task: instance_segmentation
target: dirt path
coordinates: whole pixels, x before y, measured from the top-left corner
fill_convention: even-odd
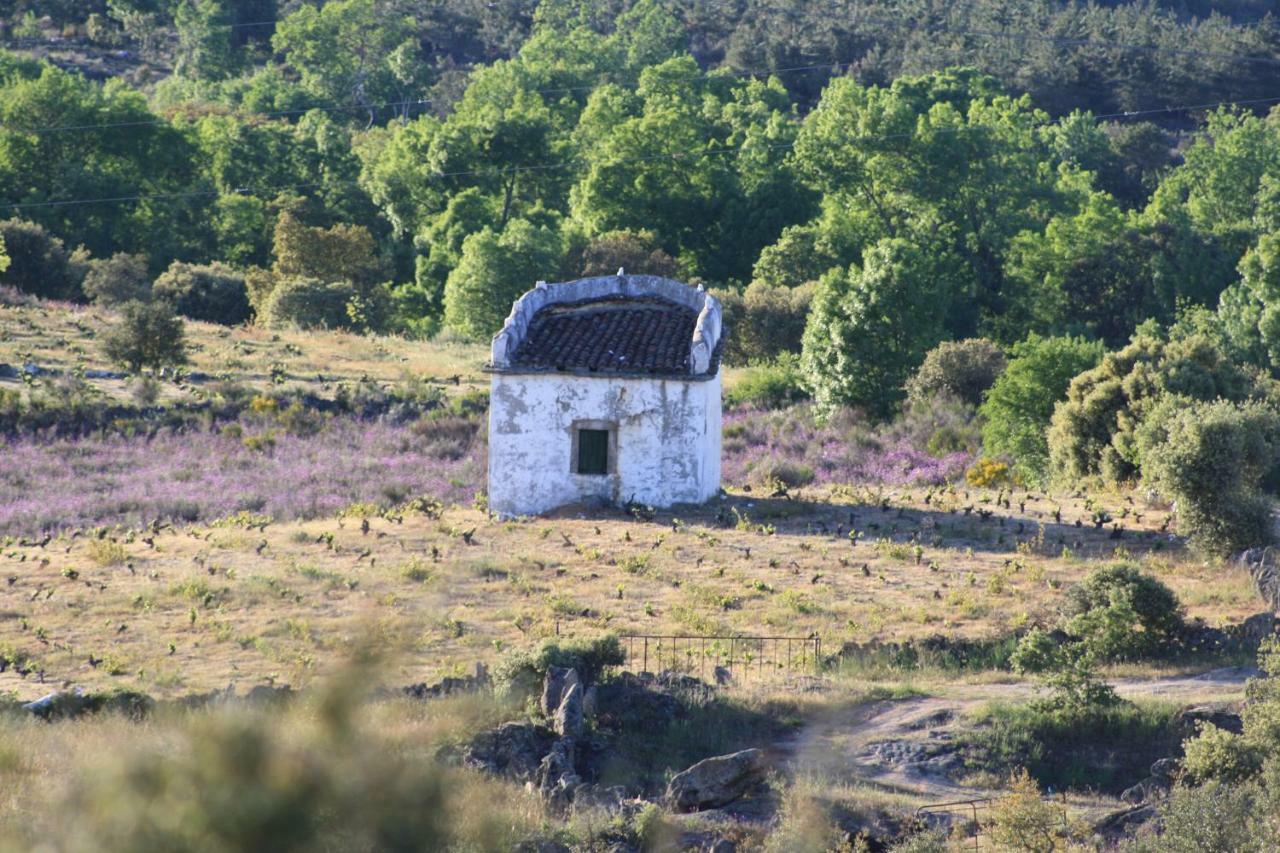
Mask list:
[[[964,713],[990,701],[1022,701],[1035,696],[1035,685],[1023,682],[960,686],[945,695],[836,706],[826,717],[814,721],[783,747],[791,771],[816,773],[830,779],[868,784],[915,799],[934,802],[978,798],[995,793],[987,789],[958,783],[950,777],[962,768],[962,760],[951,748],[956,728],[963,723]],[[1215,670],[1198,675],[1148,679],[1126,678],[1112,683],[1124,698],[1155,698],[1189,705],[1242,698],[1245,680],[1258,672],[1252,668],[1235,667]]]

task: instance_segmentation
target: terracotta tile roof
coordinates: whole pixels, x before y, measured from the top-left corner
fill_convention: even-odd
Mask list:
[[[687,374],[693,334],[697,316],[691,309],[660,299],[615,298],[575,303],[557,303],[545,307],[534,316],[526,336],[517,349],[513,362],[517,368],[615,373]]]

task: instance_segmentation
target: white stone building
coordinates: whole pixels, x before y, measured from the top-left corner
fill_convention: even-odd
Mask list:
[[[721,394],[719,355],[722,320],[720,302],[704,291],[659,276],[619,275],[537,286],[515,302],[503,328],[492,341],[488,487],[489,509],[505,516],[537,514],[569,503],[603,501],[665,507],[681,503],[702,503],[720,490]]]

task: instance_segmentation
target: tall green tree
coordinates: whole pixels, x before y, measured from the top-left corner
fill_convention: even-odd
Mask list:
[[[499,233],[487,227],[463,240],[460,260],[448,277],[445,289],[445,326],[462,335],[477,340],[493,335],[499,330],[515,299],[539,280],[546,280],[558,270],[564,253],[563,239],[554,224],[536,224],[525,219],[514,219]]]
[[[958,261],[946,253],[907,236],[880,240],[865,254],[862,264],[830,272],[820,280],[804,335],[801,364],[818,408],[827,413],[842,405],[860,406],[879,417],[888,416],[904,395],[903,385],[930,349],[946,337],[946,319],[958,294],[948,288],[956,279],[953,268]]]

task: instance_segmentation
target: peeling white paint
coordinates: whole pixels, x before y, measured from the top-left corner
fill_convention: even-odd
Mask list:
[[[665,507],[681,503],[701,503],[715,496],[720,490],[721,408],[721,376],[692,380],[664,378],[594,376],[552,373],[528,374],[496,374],[492,375],[489,434],[489,509],[504,516],[536,514],[570,503],[595,499]],[[578,421],[606,421],[616,424],[616,461],[612,472],[603,476],[573,474],[573,424]]]

